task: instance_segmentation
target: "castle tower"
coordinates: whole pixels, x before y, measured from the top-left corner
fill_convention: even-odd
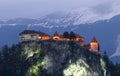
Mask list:
[[[53,40],[60,40],[60,36],[56,31],[52,37]]]
[[[90,51],[95,52],[97,52],[98,54],[99,50],[99,44],[95,37],[94,36],[90,43]]]

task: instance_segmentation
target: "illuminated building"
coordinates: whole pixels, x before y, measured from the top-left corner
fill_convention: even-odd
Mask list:
[[[95,52],[97,52],[98,54],[99,50],[99,44],[95,37],[94,36],[90,43],[90,51]]]
[[[29,41],[43,40],[49,40],[50,38],[50,36],[40,31],[29,30],[25,30],[19,34],[19,36],[20,42]]]

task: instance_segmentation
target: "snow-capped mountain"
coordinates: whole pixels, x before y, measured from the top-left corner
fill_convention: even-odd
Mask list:
[[[105,4],[101,4],[103,5],[97,5],[97,6],[89,8],[81,8],[64,11],[55,12],[39,18],[40,19],[29,19],[21,18],[6,20],[0,20],[0,26],[7,25],[13,26],[18,25],[36,26],[40,26],[49,28],[56,27],[67,27],[71,25],[72,25],[76,26],[74,25],[88,24],[98,22],[96,21],[108,20],[108,21],[115,16],[120,14],[120,6],[115,4],[112,4],[112,6],[107,5],[106,7]],[[100,6],[102,7],[100,8],[99,6]]]

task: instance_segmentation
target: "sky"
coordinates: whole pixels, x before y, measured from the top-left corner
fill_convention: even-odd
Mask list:
[[[105,10],[112,11],[109,9],[113,7],[110,7],[114,4],[116,5],[120,5],[120,0],[99,0],[101,1],[97,0],[0,0],[0,19],[4,19],[17,18],[21,17],[22,18],[39,18],[41,16],[57,11],[69,10],[71,9],[84,8],[88,7],[86,8],[93,8],[97,9],[97,12],[107,13],[106,12]]]

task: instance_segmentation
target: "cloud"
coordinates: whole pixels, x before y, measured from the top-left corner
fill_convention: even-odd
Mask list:
[[[113,11],[113,7],[112,9],[113,5],[113,4],[109,2],[107,2],[105,3],[99,4],[93,7],[94,11],[95,12],[99,14],[108,14]]]
[[[116,8],[118,8],[117,6],[119,6],[120,5],[120,1],[118,0],[98,0],[100,1],[96,0],[0,0],[0,17],[3,18],[9,18],[22,17],[35,18],[39,16],[47,14],[52,12],[65,10],[71,9],[82,8],[91,7],[89,8],[94,8],[94,9],[97,13],[101,14],[105,13],[104,14],[111,12],[113,8],[111,7],[114,3],[116,6]],[[119,9],[117,9],[115,9],[117,10]]]

